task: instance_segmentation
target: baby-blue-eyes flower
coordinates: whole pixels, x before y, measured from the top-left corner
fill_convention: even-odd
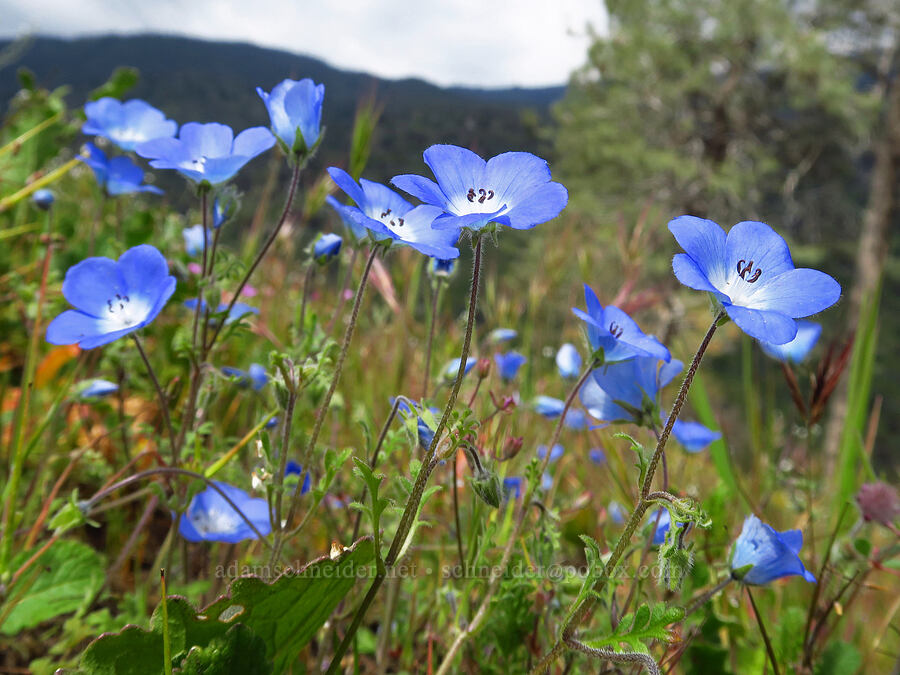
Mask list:
[[[500,375],[503,380],[509,381],[515,378],[522,365],[527,362],[527,358],[518,352],[511,351],[506,353],[496,353],[494,357]]]
[[[78,158],[91,168],[99,186],[107,194],[113,196],[138,192],[145,192],[157,194],[163,194],[162,190],[155,186],[143,184],[145,174],[142,168],[136,165],[130,157],[123,156],[107,158],[106,154],[92,143],[86,143],[88,154]]]
[[[302,465],[290,459],[285,466],[285,480],[292,476],[296,476],[296,479],[292,479],[292,483],[294,480],[299,484],[301,473],[303,476],[303,483],[301,489],[301,495],[308,493],[311,488],[311,476],[308,470],[304,474]],[[296,489],[295,485],[294,492]],[[288,484],[286,480],[286,485]]]
[[[438,182],[416,175],[402,175],[392,178],[392,184],[426,203],[439,207],[444,212],[432,225],[437,229],[460,230],[464,228],[477,231],[492,222],[516,229],[530,229],[557,216],[567,204],[568,194],[564,186],[552,181],[549,166],[545,160],[526,152],[509,152],[498,155],[486,161],[468,149],[451,145],[433,145],[424,152],[424,159]]]
[[[781,345],[763,341],[759,341],[760,346],[767,355],[779,361],[798,364],[805,360],[816,344],[821,334],[822,326],[813,322],[797,320],[797,336],[789,342]]]
[[[257,363],[252,363],[246,372],[235,367],[225,366],[221,368],[222,372],[228,376],[238,378],[242,384],[250,384],[255,391],[261,390],[268,382],[268,376],[264,367]]]
[[[233,306],[229,312],[225,320],[225,326],[233,323],[243,317],[250,314],[258,315],[260,311],[259,309],[237,301]],[[217,307],[217,312],[223,312],[228,308],[227,304],[223,303]]]
[[[792,530],[778,532],[752,514],[745,519],[742,530],[734,544],[730,566],[733,574],[743,583],[753,585],[764,585],[786,576],[799,575],[812,584],[816,581],[814,575],[807,570],[798,556],[803,543],[803,536],[801,530]]]
[[[520,498],[522,493],[522,489],[524,482],[524,478],[515,476],[513,477],[507,477],[503,479],[503,483],[502,485],[504,493],[509,497],[516,499]]]
[[[277,416],[270,418],[265,424],[265,428],[268,429],[276,428],[279,423],[279,418]]]
[[[461,359],[456,358],[449,361],[442,371],[444,378],[449,379],[455,379],[459,370]],[[473,357],[467,357],[463,375],[467,375],[477,362],[477,359]]]
[[[794,319],[812,315],[833,305],[840,297],[841,287],[831,276],[813,269],[795,268],[786,241],[764,222],[748,221],[739,222],[726,234],[720,226],[712,221],[692,216],[680,216],[669,223],[668,227],[685,252],[673,257],[673,271],[680,282],[692,289],[710,292],[734,323],[750,336],[773,344],[784,344],[794,339],[798,329]]]
[[[612,522],[615,524],[620,525],[624,522],[626,514],[622,505],[614,500],[609,503],[607,510],[607,514]]]
[[[44,188],[34,191],[32,197],[32,201],[40,210],[49,210],[53,205],[55,198],[54,194],[51,190]]]
[[[589,342],[594,350],[602,349],[605,363],[627,360],[638,356],[653,357],[668,362],[671,357],[668,349],[653,336],[644,334],[637,324],[627,313],[612,305],[602,306],[593,290],[586,283],[584,287],[587,312],[577,308],[572,308],[573,313],[586,323]]]
[[[597,465],[602,465],[606,463],[606,457],[605,453],[602,449],[598,448],[593,448],[589,450],[588,456],[591,462]]]
[[[565,407],[565,402],[559,399],[543,395],[535,397],[533,406],[536,413],[551,419],[561,415]]]
[[[81,128],[82,133],[107,138],[124,151],[133,151],[140,143],[156,139],[173,137],[177,130],[177,123],[166,118],[164,114],[143,100],[135,99],[123,102],[110,97],[105,97],[85,104],[84,109],[87,119]]]
[[[324,233],[316,241],[314,245],[313,254],[314,259],[321,264],[327,263],[339,254],[343,240],[339,235],[331,233]]]
[[[119,385],[109,381],[101,379],[91,379],[82,384],[83,387],[79,393],[79,397],[84,399],[101,398],[108,396],[118,391]]]
[[[46,338],[49,343],[59,345],[77,344],[85,350],[106,344],[139,329],[153,321],[175,290],[176,278],[169,275],[168,264],[160,252],[152,246],[144,244],[129,249],[116,261],[103,257],[91,257],[69,268],[62,285],[62,295],[77,309],[64,311],[47,326]]]
[[[401,399],[397,409],[404,419],[408,419],[415,414],[417,421],[417,434],[420,445],[425,449],[429,448],[434,437],[434,431],[429,425],[420,411],[421,407],[415,403],[409,404],[406,400]],[[440,414],[440,409],[431,406],[428,410],[433,417]],[[390,402],[393,407],[395,401],[392,397]]]
[[[213,225],[214,229],[218,229],[232,216],[237,204],[237,199],[235,195],[227,193],[223,195],[219,195],[214,199],[212,212],[213,218]]]
[[[639,357],[632,360],[610,364],[594,370],[587,379],[579,392],[580,399],[589,415],[604,423],[632,423],[658,429],[660,391],[666,386],[682,371],[683,363],[674,359],[667,363],[651,357]],[[699,423],[676,420],[671,433],[690,452],[697,452],[722,436],[719,432],[711,431]]]
[[[671,516],[668,510],[664,508],[660,508],[653,512],[649,517],[649,521],[654,527],[652,544],[655,545],[662,545],[665,541],[666,535],[671,527]],[[683,527],[685,523],[678,523],[678,527]]]
[[[160,138],[141,143],[134,149],[137,154],[150,160],[150,166],[161,169],[172,169],[196,183],[215,185],[229,180],[250,160],[269,149],[275,144],[275,139],[269,130],[263,127],[248,128],[235,137],[231,127],[218,123],[187,123],[181,127],[178,138]]]
[[[221,482],[214,483],[233,502],[234,507],[230,504],[211,486],[194,496],[187,510],[180,519],[179,534],[191,542],[212,541],[235,543],[248,539],[256,539],[257,535],[235,508],[236,506],[257,529],[262,536],[270,534],[271,526],[268,503],[265,499],[251,497],[240,489]]]
[[[555,444],[550,451],[550,455],[549,462],[552,463],[559,459],[564,453],[564,447],[560,444]],[[547,453],[547,445],[540,445],[537,449],[537,454],[539,458],[543,460]]]
[[[488,338],[488,342],[497,344],[515,339],[518,335],[516,330],[509,328],[496,328],[489,333]]]
[[[459,250],[455,247],[457,233],[437,230],[432,227],[432,223],[442,212],[438,207],[427,205],[414,207],[392,190],[381,184],[362,179],[358,183],[346,172],[336,167],[329,167],[328,172],[333,181],[355,202],[356,206],[342,205],[334,200],[329,203],[345,218],[366,229],[374,240],[407,245],[426,255],[443,260],[459,258]]]
[[[585,411],[579,408],[571,407],[568,412],[564,421],[564,426],[577,430],[588,428],[589,425]]]
[[[298,81],[286,79],[274,87],[270,93],[266,93],[260,86],[255,89],[265,104],[271,120],[271,129],[288,152],[305,154],[314,148],[319,141],[321,132],[320,128],[325,88],[324,84],[315,84],[309,77]]]
[[[576,347],[570,343],[566,343],[561,346],[556,355],[555,361],[560,375],[565,378],[577,378],[580,374],[582,363],[581,357]]]
[[[452,259],[442,259],[434,258],[432,261],[432,273],[437,277],[447,278],[454,272],[455,261]]]
[[[193,257],[199,254],[203,251],[205,241],[212,243],[213,233],[208,227],[205,238],[202,225],[198,224],[187,228],[184,228],[182,232],[185,246],[185,250],[188,255]]]

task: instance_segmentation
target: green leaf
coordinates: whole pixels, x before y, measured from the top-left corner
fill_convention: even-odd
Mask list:
[[[88,97],[88,101],[94,101],[104,97],[110,97],[119,99],[136,85],[139,76],[137,68],[129,67],[117,67],[111,75],[108,81],[90,93]]]
[[[854,645],[841,641],[831,641],[824,651],[819,662],[814,669],[815,675],[853,675],[858,672],[861,665],[862,659],[858,650]]]
[[[78,541],[63,540],[55,543],[37,559],[9,590],[6,609],[0,609],[0,616],[5,614],[11,604],[11,609],[0,627],[0,632],[13,636],[22,630],[36,626],[42,622],[66,613],[86,610],[101,587],[105,577],[103,559],[94,549]],[[23,551],[11,563],[15,570],[25,562],[33,552]]]
[[[198,613],[185,599],[175,596],[168,597],[168,624],[174,664],[189,673],[254,673],[287,672],[290,664],[321,627],[354,584],[360,569],[370,565],[374,557],[372,538],[363,538],[335,558],[323,557],[313,561],[297,572],[285,573],[270,584],[257,577],[240,577],[231,584],[228,594]],[[118,633],[103,636],[90,644],[81,657],[80,672],[89,675],[160,675],[163,662],[162,612],[159,606],[151,618],[149,631],[130,625]]]
[[[627,644],[631,651],[643,653],[650,653],[644,641],[654,639],[670,643],[674,638],[673,634],[666,628],[671,624],[681,621],[684,617],[684,610],[679,607],[668,607],[663,603],[659,603],[650,608],[647,604],[640,605],[633,614],[626,615],[618,625],[611,635],[583,641],[587,646],[597,649],[609,648],[618,650],[622,644]]]
[[[779,616],[774,647],[781,663],[793,663],[799,656],[803,645],[804,629],[806,621],[806,609],[796,606],[786,608]]]

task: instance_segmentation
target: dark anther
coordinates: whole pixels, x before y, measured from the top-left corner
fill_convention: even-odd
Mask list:
[[[115,296],[115,297],[120,300],[123,298],[119,295],[121,294],[116,293]]]
[[[386,216],[390,215],[392,211],[391,210],[389,207],[386,211],[382,212],[381,217],[381,218],[385,218]]]
[[[469,188],[467,195],[467,198],[469,202],[474,202],[476,195],[474,188]]]
[[[740,277],[749,283],[754,283],[761,277],[761,268],[756,268],[755,272],[753,269],[754,261],[750,260],[749,262],[743,259],[740,259],[737,264],[737,271]],[[752,274],[749,279],[748,277],[748,275]]]
[[[130,300],[129,296],[125,295],[124,298],[125,302],[130,302]]]
[[[106,300],[108,304],[108,308],[110,312],[113,312],[114,310],[111,299]]]
[[[124,304],[120,302],[119,304],[119,308],[120,310],[124,310]]]
[[[620,338],[624,331],[620,326],[614,322],[611,322],[609,328],[610,333],[616,338]]]
[[[400,227],[404,226],[404,219],[402,218],[398,218],[398,222]]]
[[[479,203],[483,203],[486,199],[487,192],[484,188],[480,188],[478,192],[480,196],[478,200]]]

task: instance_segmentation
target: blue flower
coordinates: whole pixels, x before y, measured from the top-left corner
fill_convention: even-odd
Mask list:
[[[222,372],[229,376],[238,378],[242,383],[251,385],[254,390],[259,391],[268,383],[268,376],[264,367],[257,363],[252,363],[247,372],[240,369],[228,366],[221,367]]]
[[[564,453],[564,447],[560,444],[556,444],[551,448],[549,462],[552,463],[559,459]],[[537,454],[539,458],[543,460],[547,453],[547,445],[540,445],[537,449]]]
[[[606,463],[606,457],[605,453],[602,449],[598,448],[593,448],[589,450],[588,456],[591,462],[597,465],[602,465]]]
[[[798,331],[795,319],[812,315],[833,305],[840,297],[841,287],[831,276],[816,270],[795,268],[786,242],[765,223],[750,221],[739,222],[727,234],[714,222],[692,216],[682,216],[669,222],[669,229],[685,252],[673,257],[673,271],[680,282],[690,288],[710,292],[727,314],[745,333],[759,340],[782,345],[794,339]]]
[[[103,257],[91,257],[77,264],[67,270],[62,286],[63,296],[77,309],[64,311],[47,326],[46,339],[50,344],[63,345],[77,343],[82,349],[89,349],[106,344],[135,331],[150,323],[156,317],[175,290],[176,278],[168,274],[168,263],[155,247],[144,244],[129,249],[116,261]]]
[[[695,453],[704,449],[713,442],[721,438],[721,432],[711,430],[698,422],[677,419],[674,423],[672,429],[672,434],[685,450],[691,453]]]
[[[415,415],[417,419],[417,434],[420,445],[425,449],[429,448],[434,438],[434,430],[429,426],[424,417],[420,412],[420,407],[414,403],[412,407],[402,399],[397,409],[405,419],[409,419],[410,415]],[[440,410],[434,407],[428,408],[432,416],[440,414]],[[391,401],[392,406],[394,401]]]
[[[455,379],[458,373],[461,361],[458,357],[447,363],[443,370],[443,376],[448,379]],[[473,357],[468,357],[466,363],[463,375],[467,375],[477,362],[477,359]]]
[[[186,253],[190,256],[195,256],[201,253],[204,248],[204,241],[212,242],[213,235],[211,230],[207,227],[206,237],[204,237],[203,228],[201,224],[196,225],[183,229],[183,235]]]
[[[508,477],[503,479],[503,489],[505,494],[516,499],[521,497],[524,480],[522,477]]]
[[[143,100],[135,99],[124,102],[108,97],[103,97],[98,100],[85,104],[84,108],[87,119],[81,130],[84,134],[105,137],[124,150],[133,151],[140,143],[156,139],[173,137],[177,130],[177,123],[166,118],[164,114]]]
[[[581,408],[570,407],[563,424],[568,428],[579,430],[588,428],[589,424],[585,412]]]
[[[797,329],[796,337],[789,342],[781,345],[763,341],[759,341],[762,351],[773,358],[783,362],[798,363],[802,362],[812,350],[820,337],[822,329],[822,325],[812,322],[800,320],[796,321]]]
[[[745,519],[742,530],[734,545],[730,566],[733,573],[738,572],[749,565],[753,565],[740,579],[744,584],[763,585],[785,576],[800,575],[808,582],[815,583],[815,578],[804,566],[798,555],[803,543],[803,536],[801,530],[790,530],[783,532],[778,532],[752,514]]]
[[[587,312],[572,307],[573,312],[586,323],[589,342],[594,350],[603,349],[604,363],[609,363],[631,359],[637,356],[654,357],[668,362],[671,358],[668,349],[653,336],[645,335],[636,323],[623,311],[612,305],[603,308],[590,286],[584,285]]]
[[[173,169],[192,181],[214,185],[229,180],[249,161],[274,145],[275,139],[267,128],[257,127],[246,129],[235,137],[231,128],[225,125],[216,123],[203,124],[197,123],[187,123],[181,127],[178,138],[161,138],[142,143],[135,148],[138,155],[150,159],[150,166],[161,169]]]
[[[355,224],[357,228],[365,228],[375,241],[385,241],[408,245],[426,255],[444,260],[459,258],[459,252],[455,245],[458,233],[433,229],[432,224],[442,212],[437,206],[423,205],[414,207],[392,190],[383,185],[361,178],[358,185],[349,174],[336,167],[329,167],[328,172],[334,182],[355,202],[357,206],[345,206],[333,199],[329,203],[341,214],[342,218]],[[361,239],[356,228],[352,228],[356,237]]]
[[[534,403],[534,409],[538,414],[551,419],[560,416],[565,407],[565,402],[559,399],[542,395],[535,398]]]
[[[582,363],[581,357],[576,347],[570,343],[566,343],[561,346],[556,355],[555,361],[560,375],[565,378],[577,378],[580,374]]]
[[[607,514],[612,522],[618,525],[624,524],[626,513],[622,505],[614,500],[609,503],[607,510]]]
[[[317,239],[314,246],[313,255],[316,261],[320,263],[325,263],[337,256],[341,248],[343,240],[340,236],[332,233],[325,233]]]
[[[240,302],[236,302],[229,312],[225,320],[225,325],[228,325],[249,314],[259,315],[259,309]],[[228,308],[227,304],[223,303],[217,307],[217,313],[223,312]]]
[[[232,216],[238,200],[234,194],[225,194],[217,196],[214,200],[212,212],[213,218],[213,226],[216,230],[223,225]]]
[[[270,418],[265,424],[265,428],[267,429],[271,429],[276,427],[277,426],[279,422],[279,418],[277,416]]]
[[[496,328],[489,333],[487,340],[491,343],[499,343],[514,340],[518,335],[516,330],[509,328]]]
[[[311,476],[308,470],[304,474],[302,465],[292,460],[289,460],[286,465],[285,472],[285,478],[292,476],[297,476],[296,482],[299,483],[299,477],[303,474],[303,483],[301,489],[301,495],[306,494],[311,490]]]
[[[105,153],[92,143],[87,143],[88,156],[79,156],[79,159],[89,166],[92,170],[98,183],[105,193],[112,196],[140,192],[147,192],[157,194],[163,194],[162,190],[155,186],[143,184],[145,174],[142,168],[136,165],[129,157],[121,156],[108,159]]]
[[[444,213],[433,224],[434,228],[458,231],[463,228],[478,230],[493,222],[517,229],[530,229],[557,216],[567,204],[568,194],[563,185],[551,181],[551,174],[546,161],[529,153],[521,152],[509,152],[498,155],[485,162],[481,157],[467,149],[451,145],[433,145],[424,152],[424,160],[435,176],[437,183],[418,175],[402,175],[394,177],[391,182],[397,187],[429,204],[439,207]]]
[[[320,128],[325,88],[323,84],[316,84],[310,79],[306,78],[299,81],[286,79],[274,87],[270,95],[260,87],[255,88],[258,94],[262,99],[270,116],[272,130],[288,151],[305,154],[314,148],[320,139]]]
[[[498,353],[493,356],[497,364],[499,373],[503,380],[509,381],[515,378],[520,368],[528,359],[524,356],[514,351],[511,351],[503,354]]]
[[[54,194],[51,190],[44,188],[34,191],[32,198],[32,202],[39,208],[46,211],[50,209],[54,202],[55,198]]]
[[[118,391],[119,385],[109,381],[101,379],[92,379],[83,383],[84,387],[78,395],[82,398],[100,398],[105,397]]]
[[[194,496],[187,510],[180,520],[179,533],[186,539],[193,542],[212,541],[235,543],[248,539],[256,539],[257,535],[240,514],[212,487],[208,488]],[[251,497],[240,489],[221,482],[214,483],[223,492],[257,529],[265,537],[271,530],[268,502],[264,499]]]
[[[671,517],[669,511],[664,508],[660,508],[650,514],[649,521],[654,526],[653,537],[652,541],[653,545],[660,545],[664,543],[666,535],[671,526]],[[679,527],[683,527],[685,523],[678,523]]]
[[[434,258],[432,261],[432,271],[435,276],[440,277],[448,277],[453,273],[455,262],[453,259],[442,259]]]

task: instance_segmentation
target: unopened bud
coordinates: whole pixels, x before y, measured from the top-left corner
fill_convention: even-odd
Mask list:
[[[900,499],[896,490],[888,484],[880,481],[862,485],[856,496],[856,500],[865,521],[873,521],[888,527],[892,527],[894,522],[900,514]]]
[[[515,457],[522,449],[524,440],[522,436],[511,436],[506,438],[500,456],[499,461],[507,461]]]
[[[491,360],[485,357],[483,357],[478,359],[476,366],[476,371],[479,379],[484,379],[488,377],[490,373],[491,367]]]

